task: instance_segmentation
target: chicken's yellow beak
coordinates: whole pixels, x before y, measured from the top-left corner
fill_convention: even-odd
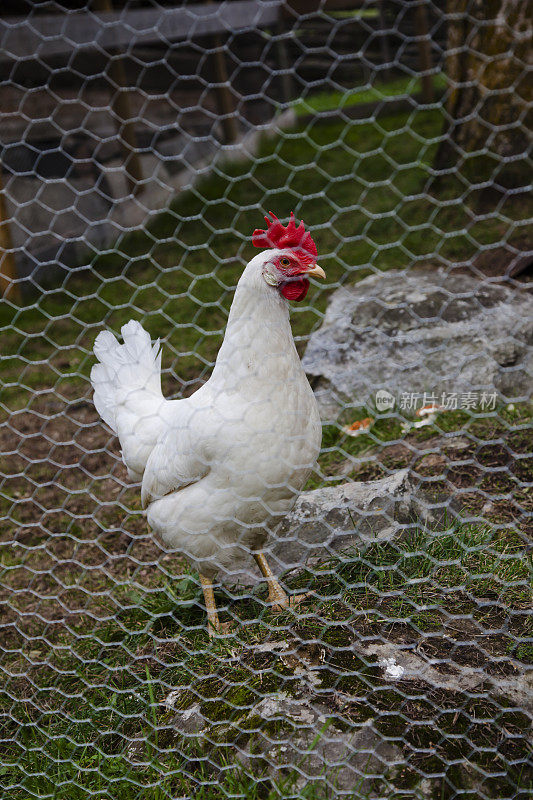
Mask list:
[[[306,274],[314,277],[317,278],[325,279],[326,277],[326,273],[320,266],[316,265],[311,268],[307,270],[306,269]]]

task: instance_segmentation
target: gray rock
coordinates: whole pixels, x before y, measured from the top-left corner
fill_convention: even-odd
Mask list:
[[[196,703],[187,709],[176,713],[169,724],[173,726],[178,731],[185,734],[194,735],[204,730],[207,726],[207,722],[201,712],[199,703]]]
[[[479,667],[449,663],[448,659],[424,654],[412,642],[371,641],[354,633],[351,646],[339,650],[357,655],[361,678],[342,690],[331,686],[326,669],[336,648],[325,645],[318,652],[303,647],[300,639],[287,638],[248,645],[255,655],[272,653],[271,675],[277,675],[279,689],[268,691],[248,705],[237,708],[233,720],[206,718],[201,711],[201,701],[178,713],[169,724],[179,749],[182,736],[196,743],[208,757],[210,770],[221,775],[229,762],[241,764],[247,774],[272,780],[283,796],[305,796],[305,789],[312,786],[312,796],[322,800],[345,797],[373,800],[404,795],[408,776],[409,797],[430,800],[443,795],[442,773],[453,758],[454,770],[447,775],[457,789],[470,788],[476,796],[502,798],[497,785],[488,785],[481,760],[465,734],[467,748],[473,749],[473,759],[457,759],[457,735],[448,717],[451,707],[459,711],[474,699],[496,703],[503,711],[516,705],[525,711],[514,734],[519,749],[514,754],[518,765],[527,763],[529,726],[527,708],[531,706],[532,671],[525,668],[511,678],[491,675]],[[436,730],[439,743],[429,776],[419,769],[401,721],[405,706],[406,721],[417,718],[417,705],[408,703],[425,697],[435,702],[434,722],[427,718],[427,708],[420,708],[420,730],[425,737],[419,753],[432,752],[432,730]],[[390,696],[390,718],[374,705],[377,696],[373,690]],[[245,648],[231,653],[236,664],[249,664],[250,652]],[[183,700],[182,688],[170,692],[164,703],[168,708]],[[499,718],[486,720],[491,735],[502,733]],[[335,660],[333,669],[337,675],[340,669]],[[351,658],[350,671],[355,667]]]
[[[368,277],[355,286],[340,288],[333,294],[322,327],[311,336],[303,361],[304,367],[312,380],[324,417],[334,419],[345,405],[360,405],[372,403],[377,389],[386,389],[396,396],[403,392],[428,392],[499,391],[508,398],[522,397],[530,392],[533,367],[533,299],[524,291],[467,276],[433,269],[429,271],[391,271]]]
[[[356,546],[360,548],[375,541],[388,541],[399,536],[404,528],[420,516],[406,468],[379,480],[366,482],[347,482],[336,486],[316,489],[301,494],[292,511],[284,520],[271,541],[272,545],[271,553],[278,562],[280,569],[287,569],[301,565],[311,559],[322,560],[341,550]]]
[[[511,678],[488,674],[485,670],[463,664],[452,667],[447,661],[441,658],[430,659],[410,649],[410,645],[403,646],[396,643],[388,642],[368,645],[356,644],[353,649],[369,664],[376,662],[383,670],[383,677],[388,681],[400,680],[427,684],[432,689],[443,689],[447,691],[467,695],[476,694],[504,698],[518,707],[529,711],[533,710],[533,670],[520,664],[522,671]]]
[[[331,711],[307,694],[294,699],[280,692],[261,700],[250,712],[250,718],[262,719],[264,725],[269,724],[269,732],[264,734],[259,730],[252,734],[245,748],[237,752],[237,757],[246,768],[259,772],[265,771],[277,783],[286,781],[289,775],[291,793],[302,791],[312,780],[315,797],[325,799],[340,796],[357,788],[360,797],[368,796],[377,781],[381,786],[385,786],[395,767],[404,762],[401,750],[389,742],[374,729],[371,719],[359,724],[343,725],[343,720],[337,716],[332,717]]]
[[[417,520],[430,518],[427,510],[415,496],[408,478],[408,470],[401,470],[382,479],[368,482],[348,482],[337,486],[322,488],[302,493],[298,499],[293,509],[270,538],[268,547],[265,551],[273,569],[278,574],[286,570],[323,561],[341,550],[356,546],[360,549],[375,541],[387,541],[399,537],[404,529]],[[236,582],[252,585],[263,580],[248,561],[242,565],[242,570],[232,576]]]

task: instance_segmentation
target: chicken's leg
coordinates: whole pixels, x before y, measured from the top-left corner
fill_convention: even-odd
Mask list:
[[[254,557],[261,571],[267,582],[269,592],[268,597],[269,601],[272,605],[273,610],[280,611],[289,608],[289,598],[275,577],[263,553],[255,553]]]
[[[200,573],[200,580],[203,591],[208,619],[208,635],[212,637],[220,632],[220,624],[217,611],[214,594],[212,581]]]

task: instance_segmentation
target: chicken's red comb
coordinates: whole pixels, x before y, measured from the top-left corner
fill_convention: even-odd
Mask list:
[[[267,230],[258,229],[254,231],[252,238],[253,245],[258,248],[293,248],[302,250],[313,257],[317,257],[317,248],[309,232],[305,230],[304,222],[302,221],[296,226],[293,212],[291,212],[288,225],[285,227],[273,213],[269,212],[271,219],[265,217],[267,224]]]

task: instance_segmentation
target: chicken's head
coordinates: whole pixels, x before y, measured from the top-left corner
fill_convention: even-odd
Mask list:
[[[305,230],[303,220],[297,227],[292,211],[288,225],[284,226],[271,211],[270,218],[266,216],[267,230],[255,230],[252,239],[254,246],[271,250],[263,264],[263,276],[266,283],[277,288],[287,300],[300,301],[305,298],[310,285],[308,276],[326,278],[324,270],[316,264],[317,248],[309,232]]]

